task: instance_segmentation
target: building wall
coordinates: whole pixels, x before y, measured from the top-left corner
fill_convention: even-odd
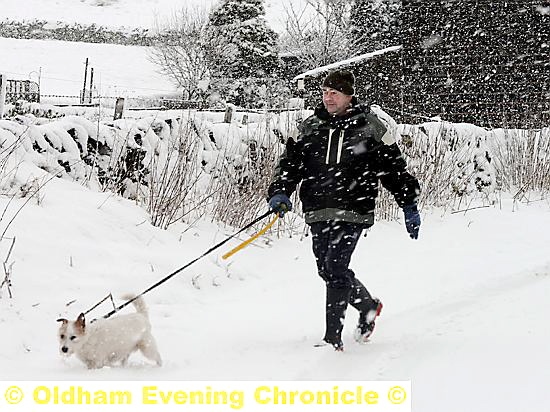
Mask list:
[[[356,78],[356,83],[355,88],[357,97],[361,100],[370,102],[391,109],[398,110],[401,106],[401,68],[400,64],[401,56],[399,51],[394,51],[381,55],[375,56],[367,60],[352,64],[341,66],[353,72]],[[305,99],[306,107],[313,107],[321,102],[321,86],[324,78],[330,70],[321,70],[315,77],[305,77]]]
[[[399,51],[384,54],[346,67],[355,73],[358,84],[356,88],[358,97],[379,104],[401,122],[414,123],[425,121],[425,117],[437,117],[454,122],[466,122],[489,128],[502,127],[536,128],[550,125],[550,0],[403,0],[400,27],[403,48]],[[306,104],[311,106],[320,100],[319,86],[326,71],[313,78],[306,79]]]
[[[429,116],[438,116],[456,122],[467,122],[489,127],[537,127],[550,124],[550,4],[542,0],[457,0],[435,1],[405,0],[402,5],[401,35],[403,44],[402,67],[402,80],[403,112],[420,113]]]

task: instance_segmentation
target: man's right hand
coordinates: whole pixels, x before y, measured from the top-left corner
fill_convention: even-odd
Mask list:
[[[284,193],[280,193],[272,196],[268,201],[270,208],[274,213],[278,213],[280,217],[283,217],[285,213],[292,210],[292,203],[287,195],[283,194]]]

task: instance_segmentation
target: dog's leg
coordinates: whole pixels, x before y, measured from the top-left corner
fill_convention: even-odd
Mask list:
[[[152,361],[154,361],[158,366],[162,366],[162,360],[160,355],[157,349],[156,342],[151,334],[146,334],[138,344],[138,347],[144,356]]]
[[[122,367],[126,367],[128,363],[128,361],[130,354],[127,354],[129,355],[121,359],[120,363]]]
[[[88,369],[98,369],[101,367],[95,361],[91,360],[86,360],[85,363]]]

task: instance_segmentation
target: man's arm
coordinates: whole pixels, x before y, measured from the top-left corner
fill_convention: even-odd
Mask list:
[[[390,191],[401,208],[407,205],[416,204],[420,191],[419,181],[406,170],[406,163],[400,150],[396,143],[392,143],[394,144],[381,146],[378,150],[379,163],[380,167],[379,172],[379,178],[384,188]]]
[[[268,198],[271,198],[273,195],[282,193],[290,197],[295,190],[297,185],[302,179],[302,160],[301,141],[289,137],[284,151],[280,158],[276,167],[275,168],[272,181],[268,189]]]

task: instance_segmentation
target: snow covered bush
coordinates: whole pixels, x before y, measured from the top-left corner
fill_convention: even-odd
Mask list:
[[[208,30],[219,34],[225,41],[226,47],[234,49],[234,54],[231,59],[224,59],[223,63],[212,68],[214,78],[230,78],[237,79],[245,77],[256,78],[268,77],[276,70],[278,63],[276,43],[277,43],[277,35],[272,29],[268,27],[265,18],[264,0],[243,0],[239,1],[227,0],[222,0],[210,13]]]
[[[243,209],[238,220],[265,206],[264,191],[274,163],[280,152],[280,137],[289,134],[288,127],[296,127],[292,122],[284,122],[249,113],[250,123],[243,124],[242,116],[231,123],[212,123],[222,114],[170,111],[135,119],[128,118],[105,122],[92,122],[81,116],[66,116],[57,120],[39,119],[30,114],[0,121],[0,142],[4,149],[0,161],[2,182],[0,186],[3,194],[12,194],[16,191],[25,191],[33,180],[46,174],[73,180],[96,190],[110,191],[136,201],[147,209],[154,225],[165,228],[184,217],[193,220],[208,213],[222,221],[235,222],[233,205],[240,204]],[[29,171],[24,175],[19,173],[22,165]],[[224,202],[231,207],[219,207]]]
[[[208,36],[221,40],[224,47],[224,54],[220,54],[217,50],[213,50],[209,57],[210,63],[210,86],[212,90],[218,93],[227,101],[241,107],[254,108],[274,107],[275,100],[284,93],[288,95],[287,87],[277,77],[279,66],[277,46],[277,34],[267,25],[263,0],[245,0],[237,2],[232,0],[222,0],[210,13],[207,29]]]
[[[533,191],[547,195],[550,191],[550,126],[539,130],[497,129],[488,132],[489,136],[488,143],[494,156],[494,161],[496,172],[496,178],[499,186],[502,190],[513,191],[518,199],[528,199],[529,192]]]
[[[40,202],[39,188],[52,176],[74,180],[95,190],[109,191],[134,200],[148,211],[154,225],[165,228],[178,221],[192,222],[204,215],[237,228],[266,210],[265,196],[272,172],[288,138],[297,133],[297,124],[310,115],[312,111],[298,110],[278,113],[235,113],[231,123],[223,123],[223,112],[171,111],[141,113],[137,119],[127,118],[114,121],[91,121],[81,116],[68,115],[58,119],[36,118],[33,114],[18,115],[9,120],[0,120],[0,189],[3,194],[36,198]],[[476,199],[486,203],[495,203],[499,190],[512,191],[520,198],[527,199],[530,192],[550,192],[550,128],[537,131],[511,130],[488,130],[470,125],[431,122],[420,125],[394,125],[401,137],[400,144],[412,172],[420,180],[422,188],[420,205],[457,209]],[[393,219],[399,211],[387,192],[382,191],[377,207],[377,218]],[[300,214],[298,204],[292,217]],[[295,224],[286,218],[289,227]]]
[[[491,154],[487,144],[487,130],[471,125],[453,124],[446,122],[432,122],[419,125],[401,125],[399,130],[402,137],[401,146],[408,159],[409,168],[420,181],[422,187],[421,204],[442,207],[457,207],[463,202],[465,198],[480,197],[490,202],[495,190],[495,172]]]

